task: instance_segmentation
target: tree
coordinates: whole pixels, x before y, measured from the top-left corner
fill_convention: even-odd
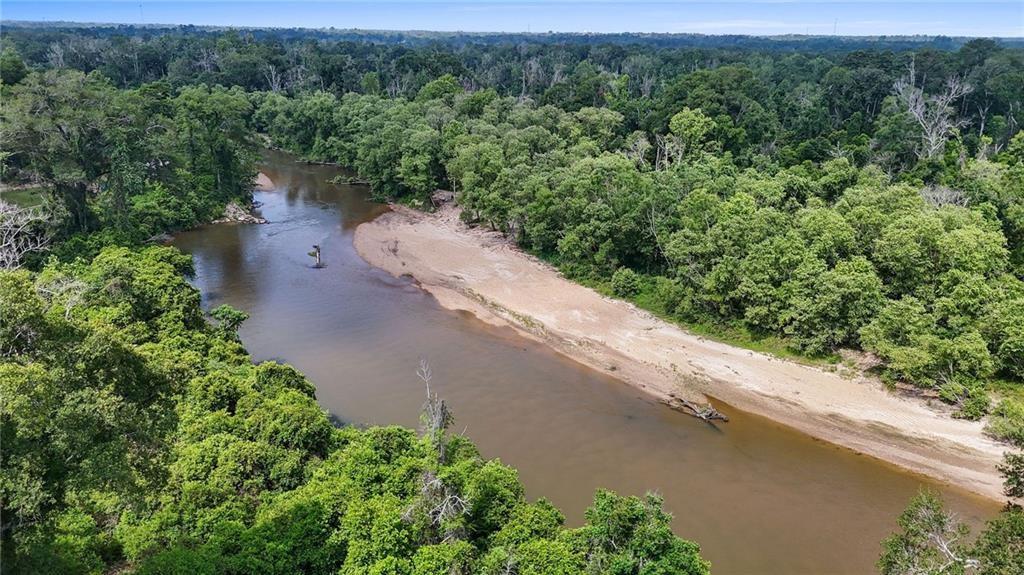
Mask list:
[[[7,46],[0,53],[0,82],[5,85],[13,85],[18,83],[28,75],[28,70],[19,54],[14,48]]]
[[[0,417],[5,433],[0,499],[4,507],[3,540],[5,558],[15,570],[36,571],[33,565],[71,562],[78,546],[66,547],[67,537],[84,538],[83,546],[98,545],[110,534],[94,524],[93,516],[117,516],[122,510],[143,503],[145,487],[163,476],[162,461],[158,455],[175,417],[169,416],[171,377],[159,351],[141,352],[145,332],[180,328],[197,309],[198,299],[180,296],[192,292],[168,248],[153,248],[135,259],[125,251],[108,251],[86,267],[51,267],[42,278],[32,278],[25,272],[0,271],[0,332],[5,361],[0,364]],[[82,291],[52,289],[68,274],[86,286]],[[101,292],[111,281],[124,287],[119,293]],[[134,335],[118,330],[119,323],[133,326]],[[111,310],[120,308],[122,314],[115,318]]]
[[[616,111],[605,108],[584,107],[572,115],[579,123],[581,134],[603,149],[611,148],[620,129],[624,119],[622,115]]]
[[[850,345],[857,342],[859,330],[873,318],[883,303],[882,284],[870,263],[864,257],[856,257],[851,260],[840,261],[833,269],[825,271],[810,268],[810,274],[804,278],[798,269],[796,282],[803,285],[794,288],[795,294],[787,314],[789,318],[786,332],[794,336],[797,344],[813,353],[829,351],[843,345]]]
[[[936,575],[975,573],[983,575],[1016,575],[1024,566],[1024,509],[1009,501],[997,517],[988,521],[973,545],[968,545],[965,539],[969,532],[967,526],[959,522],[953,514],[944,510],[942,502],[934,493],[923,491],[914,498],[898,520],[900,531],[885,540],[878,564],[881,574]],[[1024,462],[1019,454],[1007,453],[999,469],[1005,479],[1005,493],[1010,497],[1020,497]]]
[[[455,77],[449,74],[447,74],[424,85],[417,94],[416,100],[422,102],[442,98],[450,99],[454,96],[463,92],[463,88]]]
[[[900,531],[883,541],[883,553],[877,564],[882,575],[911,575],[916,574],[939,575],[964,574],[968,568],[977,568],[978,561],[969,557],[965,538],[968,533],[968,528],[943,509],[941,500],[931,492],[923,491],[914,498],[898,520]]]
[[[875,122],[872,142],[873,160],[893,174],[901,173],[912,166],[917,159],[921,141],[924,137],[922,127],[908,111],[903,103],[895,96],[888,96],[883,101]]]
[[[452,419],[442,400],[430,389],[427,425],[422,434],[396,427],[336,428],[316,400],[313,386],[293,368],[271,362],[254,365],[233,333],[246,315],[222,305],[211,313],[219,325],[204,322],[199,294],[181,275],[190,269],[190,258],[164,246],[133,250],[110,247],[89,262],[50,263],[39,273],[0,270],[0,421],[5,433],[0,490],[4,563],[16,572],[90,573],[127,565],[141,573],[196,571],[206,573],[329,573],[370,571],[437,574],[491,572],[514,564],[521,573],[581,573],[591,538],[571,536],[559,511],[545,502],[528,503],[516,471],[496,461],[485,461],[467,439],[445,432]],[[695,545],[673,536],[659,501],[648,500],[630,530],[630,566],[659,565],[660,572],[707,572]],[[610,541],[594,552],[615,553]],[[619,521],[615,511],[602,521]],[[428,365],[420,373],[429,382]]]
[[[603,573],[608,572],[637,575],[651,573],[671,573],[697,575],[709,573],[710,565],[698,556],[699,549],[695,544],[680,540],[672,534],[669,525],[670,516],[661,509],[661,498],[650,493],[643,497],[621,497],[607,491],[597,491],[593,505],[585,513],[588,524],[571,532],[569,538],[571,543],[587,560],[587,572]]]
[[[378,72],[367,72],[362,77],[360,83],[363,94],[375,95],[379,95],[381,90],[380,78]]]
[[[715,122],[704,114],[699,108],[694,110],[685,107],[669,120],[669,129],[672,135],[677,139],[674,143],[679,147],[677,152],[666,151],[670,159],[677,156],[681,158],[690,157],[699,152],[714,145],[714,143],[707,141],[715,128]]]
[[[183,88],[174,100],[175,134],[180,151],[186,159],[187,168],[197,183],[210,191],[215,199],[221,202],[248,197],[255,174],[253,166],[253,147],[248,123],[251,107],[244,93],[238,89],[229,90],[219,86],[212,88],[202,85]]]
[[[1008,498],[1019,499],[1024,498],[1024,453],[1020,453],[1006,452],[1003,457],[1003,462],[997,467],[1004,478],[1004,493]]]
[[[237,331],[241,324],[249,318],[249,315],[226,304],[223,304],[211,311],[210,315],[219,322],[218,328],[223,335],[227,337],[237,337]]]
[[[612,276],[611,281],[612,291],[617,295],[621,297],[631,297],[637,295],[641,288],[641,281],[640,276],[630,269],[625,267],[620,267]]]
[[[980,565],[978,571],[979,575],[1013,575],[1024,571],[1024,511],[1018,506],[1008,504],[1006,508],[994,519],[986,523],[985,529],[981,533],[973,548],[973,554]]]
[[[114,93],[107,80],[97,73],[87,75],[74,71],[48,71],[42,74],[34,74],[13,89],[0,114],[5,128],[2,135],[3,148],[19,158],[19,166],[47,184],[52,185],[57,198],[69,215],[69,228],[74,231],[89,231],[96,222],[89,205],[89,187],[109,170],[109,158],[105,151],[108,146],[105,113],[111,107]]]
[[[0,269],[16,269],[21,265],[28,254],[43,251],[47,248],[50,240],[50,219],[38,208],[22,208],[0,200]]]
[[[423,126],[408,129],[401,147],[402,154],[398,171],[398,176],[407,190],[414,195],[424,196],[434,191],[440,185],[443,175],[441,165],[438,158],[440,151],[440,136],[436,130]]]
[[[916,71],[913,59],[907,75],[896,81],[893,87],[894,93],[921,128],[923,140],[918,153],[919,158],[926,159],[936,158],[944,151],[946,142],[953,131],[965,124],[965,120],[959,118],[953,105],[958,100],[971,93],[973,88],[962,79],[955,76],[947,78],[943,92],[929,96],[917,84]]]

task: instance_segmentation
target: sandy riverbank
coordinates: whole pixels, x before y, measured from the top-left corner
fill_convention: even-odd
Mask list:
[[[273,181],[263,172],[259,172],[256,177],[254,182],[254,186],[256,190],[265,191],[273,191],[276,187]]]
[[[470,311],[485,321],[511,326],[577,360],[649,392],[658,399],[715,397],[740,409],[766,416],[817,438],[849,448],[993,498],[1001,499],[1001,480],[995,468],[1005,447],[982,435],[982,423],[954,419],[913,398],[899,397],[871,378],[839,374],[704,339],[654,317],[628,303],[606,297],[563,278],[555,269],[517,250],[499,235],[465,227],[450,208],[432,216],[397,206],[395,210],[357,228],[354,245],[365,260],[395,275],[411,275],[445,307]]]

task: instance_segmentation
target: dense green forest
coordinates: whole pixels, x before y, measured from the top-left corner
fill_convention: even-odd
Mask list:
[[[482,458],[464,438],[444,434],[451,418],[438,398],[428,400],[422,434],[398,428],[336,428],[315,402],[312,385],[287,365],[252,363],[235,334],[245,315],[225,306],[204,319],[197,292],[185,282],[190,260],[169,248],[143,247],[147,240],[213,219],[228,202],[249,200],[258,134],[308,159],[340,163],[370,183],[377,198],[419,203],[437,188],[454,189],[467,222],[500,230],[575,278],[686,324],[776,342],[813,357],[855,347],[874,354],[886,382],[924,388],[955,407],[958,417],[985,418],[990,435],[1024,448],[1024,77],[1024,49],[992,40],[941,42],[751,42],[557,40],[381,37],[326,39],[312,32],[18,27],[5,31],[0,54],[0,175],[5,183],[44,189],[44,208],[4,211],[28,219],[18,253],[0,274],[0,383],[3,442],[3,551],[5,565],[18,572],[102,572],[124,568],[146,573],[705,573],[696,545],[674,537],[659,500],[598,493],[583,528],[565,529],[561,514],[545,501],[527,502],[514,470]],[[1010,504],[974,544],[945,545],[962,531],[932,495],[915,499],[879,562],[884,573],[1019,573],[1024,563],[1024,513]],[[1024,457],[1009,453],[1004,464],[1008,497],[1022,496]]]

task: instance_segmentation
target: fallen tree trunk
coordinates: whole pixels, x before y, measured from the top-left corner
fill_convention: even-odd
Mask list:
[[[683,400],[682,405],[691,411],[693,415],[703,420],[708,421],[719,420],[724,422],[728,422],[728,417],[723,414],[709,404],[703,406],[699,406],[687,401]]]
[[[671,394],[669,399],[663,402],[673,409],[709,422],[714,421],[718,421],[729,422],[728,417],[717,410],[710,403],[706,404],[698,404]]]

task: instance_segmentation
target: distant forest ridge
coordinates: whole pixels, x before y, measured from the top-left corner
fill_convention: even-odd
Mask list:
[[[927,48],[954,51],[975,38],[962,36],[906,36],[786,35],[768,36],[746,35],[713,35],[694,33],[638,33],[514,32],[485,32],[406,30],[377,30],[329,28],[289,28],[143,24],[13,21],[0,20],[0,26],[17,29],[50,29],[56,32],[70,31],[99,38],[119,35],[149,37],[156,35],[177,34],[193,36],[218,35],[227,30],[238,30],[259,39],[270,38],[285,40],[345,41],[418,46],[439,43],[455,46],[472,44],[483,45],[504,45],[524,43],[591,45],[596,44],[639,45],[663,48],[725,48],[790,51],[842,52],[867,49],[885,49],[899,51]],[[995,41],[1006,47],[1024,47],[1024,37],[995,37]]]

